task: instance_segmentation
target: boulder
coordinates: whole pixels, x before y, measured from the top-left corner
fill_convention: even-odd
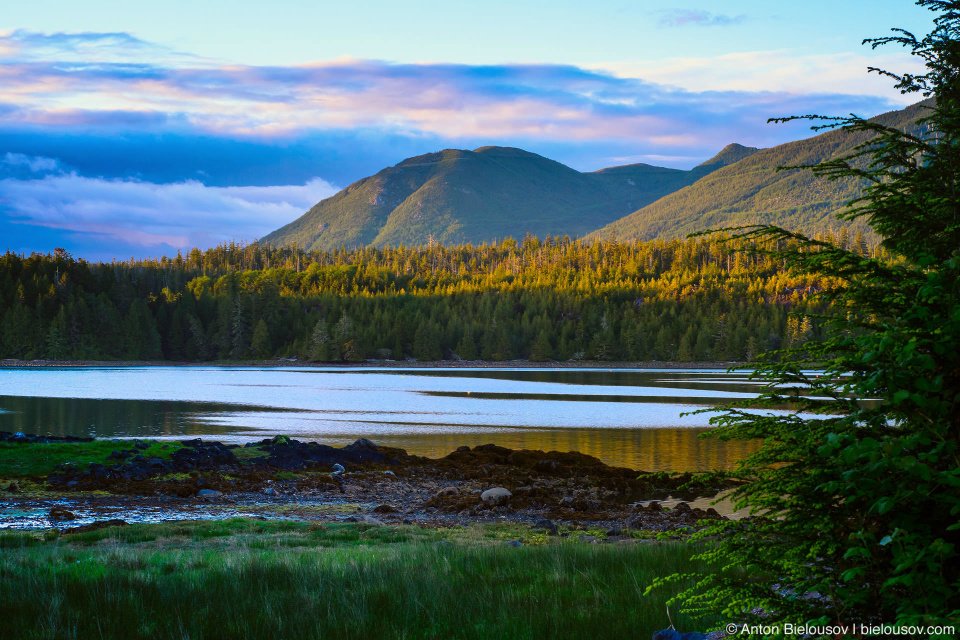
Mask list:
[[[507,503],[512,496],[511,492],[505,488],[501,487],[494,487],[481,493],[481,500],[487,504],[492,506],[496,506]]]
[[[77,519],[76,515],[63,507],[57,506],[50,509],[48,516],[49,520],[58,521],[73,520]]]
[[[397,509],[391,505],[386,504],[382,504],[373,508],[371,512],[382,514],[397,513],[399,509]]]
[[[558,528],[556,524],[548,519],[544,518],[536,521],[533,526],[536,529],[543,529],[547,531],[547,535],[554,536],[558,536]]]
[[[454,486],[446,486],[437,492],[434,497],[454,496],[461,494],[458,488]]]
[[[196,495],[200,498],[210,498],[217,497],[223,494],[219,491],[208,489],[201,489]]]

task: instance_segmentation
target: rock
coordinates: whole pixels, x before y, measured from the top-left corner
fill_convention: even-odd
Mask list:
[[[556,524],[550,520],[544,518],[539,520],[534,523],[533,527],[537,529],[545,529],[548,535],[553,536],[558,536],[558,528]]]
[[[384,525],[384,522],[372,516],[368,515],[364,515],[361,520],[365,523],[375,525]]]
[[[263,491],[265,495],[273,496],[277,494],[275,488],[271,487],[268,488]]]
[[[345,471],[344,466],[336,462],[333,466],[333,470],[330,475],[342,475]]]
[[[434,497],[439,497],[459,495],[460,493],[459,489],[454,486],[446,486],[437,492]]]
[[[621,529],[617,527],[613,527],[606,532],[607,537],[619,536],[623,533]]]
[[[377,451],[378,447],[371,441],[365,438],[359,438],[353,443],[342,448],[347,451]]]
[[[398,509],[390,505],[386,504],[382,504],[373,508],[371,512],[384,514],[385,513],[397,513]]]
[[[77,519],[76,515],[63,507],[57,506],[50,509],[48,516],[50,520],[58,521],[75,520]]]
[[[572,507],[574,500],[572,497],[569,496],[561,498],[559,502],[561,506],[568,507]]]
[[[180,441],[185,447],[174,452],[171,456],[171,460],[176,467],[182,470],[219,468],[224,465],[235,465],[239,463],[232,450],[219,442],[203,443],[200,439],[192,440]]]
[[[513,540],[509,541],[503,542],[504,546],[513,547],[522,547],[523,545],[522,541],[517,540]]]
[[[138,442],[136,443],[135,443],[134,447],[140,450],[145,450],[149,448],[150,446],[149,444],[142,442]]]
[[[210,498],[217,497],[223,494],[219,491],[208,489],[201,489],[196,495],[200,498]]]
[[[580,535],[579,540],[589,543],[596,543],[600,541],[595,537],[590,535]]]
[[[94,478],[101,479],[105,479],[110,476],[110,472],[104,465],[97,463],[90,463],[88,470],[88,473]]]
[[[20,490],[17,484],[13,482],[11,482],[6,486],[5,491],[9,493],[18,493],[21,491]]]
[[[413,521],[407,518],[405,518],[402,520],[402,524],[407,525],[412,525],[413,523]]]
[[[496,487],[487,490],[481,493],[481,500],[489,505],[496,506],[507,503],[512,496],[512,493],[508,490],[502,487]]]

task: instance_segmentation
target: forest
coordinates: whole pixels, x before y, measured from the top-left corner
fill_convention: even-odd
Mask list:
[[[834,284],[790,272],[773,259],[738,250],[720,235],[667,241],[629,242],[530,236],[479,245],[361,248],[309,253],[294,247],[231,243],[164,258],[91,263],[57,248],[52,254],[17,255],[9,251],[0,257],[0,357],[7,359],[182,361],[235,361],[280,358],[329,362],[415,359],[419,361],[457,360],[750,361],[760,352],[824,339],[815,320],[795,318],[792,311],[817,310],[814,294]],[[884,251],[843,230],[820,237],[866,256]]]

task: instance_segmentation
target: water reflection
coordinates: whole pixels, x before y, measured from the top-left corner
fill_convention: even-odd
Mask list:
[[[362,437],[431,457],[444,455],[460,446],[493,443],[508,447],[566,451],[577,450],[617,465],[646,470],[728,469],[755,447],[744,443],[726,443],[698,437],[708,425],[709,414],[680,416],[684,412],[713,407],[734,398],[753,397],[757,387],[742,374],[712,370],[446,369],[174,367],[47,369],[0,369],[0,430],[105,437],[210,437],[239,443],[280,433],[340,445]]]
[[[216,435],[227,435],[245,428],[233,426],[229,427],[212,424],[204,420],[203,416],[226,412],[243,412],[262,411],[264,408],[237,404],[172,401],[0,396],[0,430],[58,436],[77,436],[106,438],[121,437],[162,437]]]

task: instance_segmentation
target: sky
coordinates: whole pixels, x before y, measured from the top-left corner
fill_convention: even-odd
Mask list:
[[[0,16],[0,250],[47,253],[61,246],[76,256],[97,260],[155,256],[230,241],[250,242],[291,221],[325,197],[404,158],[443,149],[503,145],[524,148],[583,171],[636,162],[688,169],[713,156],[729,142],[766,147],[812,135],[806,123],[767,124],[768,118],[812,113],[871,116],[916,102],[920,98],[895,91],[890,80],[866,72],[870,65],[900,72],[922,69],[902,48],[862,46],[862,39],[887,35],[893,27],[928,33],[933,14],[907,0],[782,1],[718,0],[707,2],[596,0],[379,1],[181,1],[48,0],[7,4]]]

